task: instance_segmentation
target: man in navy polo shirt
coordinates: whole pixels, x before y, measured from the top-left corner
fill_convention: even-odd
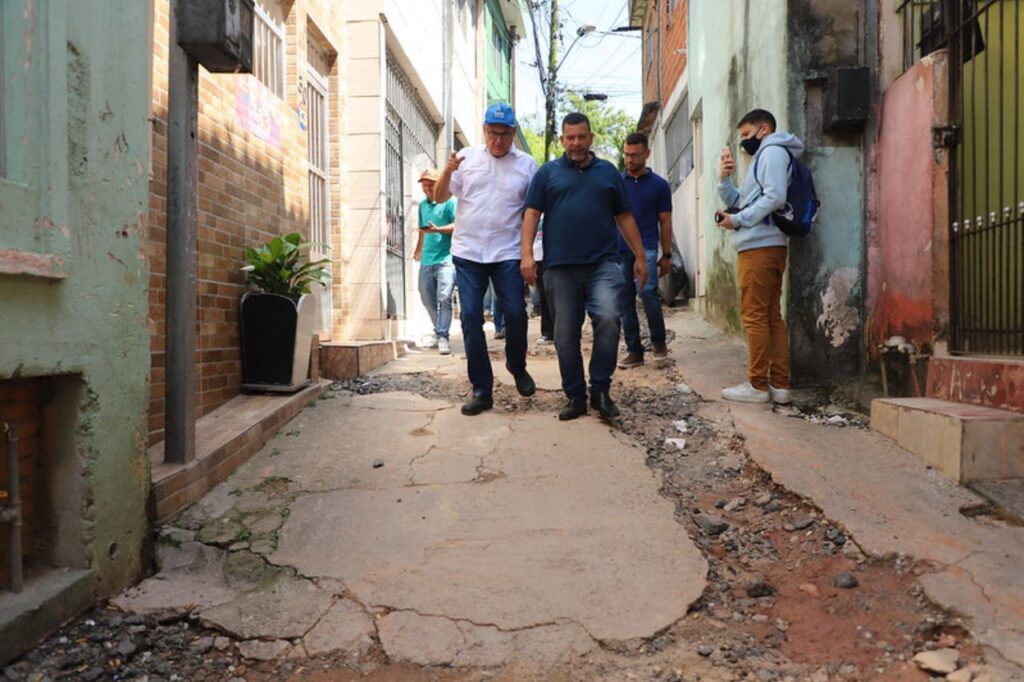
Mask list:
[[[554,320],[554,337],[563,387],[570,401],[558,416],[565,421],[587,414],[586,388],[581,350],[581,338],[584,315],[589,313],[595,333],[589,367],[590,383],[590,404],[606,421],[618,417],[619,410],[608,395],[619,343],[623,276],[619,263],[617,232],[621,232],[636,258],[632,275],[641,288],[647,280],[647,265],[639,232],[630,210],[631,206],[625,185],[615,166],[590,152],[593,138],[588,117],[575,111],[563,118],[561,141],[566,154],[545,164],[534,177],[527,194],[521,241],[521,272],[528,283],[535,283],[537,270],[532,248],[539,220],[543,213],[544,284]]]
[[[666,332],[655,272],[661,277],[669,273],[671,263],[672,219],[671,190],[669,184],[646,165],[650,152],[646,135],[635,131],[626,138],[623,153],[626,169],[623,178],[632,203],[632,212],[640,231],[650,278],[639,293],[648,323],[655,360],[667,358]],[[623,370],[644,364],[644,349],[641,339],[636,303],[637,290],[631,280],[634,257],[629,245],[619,236],[619,245],[623,273],[626,281],[623,294],[622,327],[628,354],[618,365]],[[662,255],[658,258],[659,241]]]

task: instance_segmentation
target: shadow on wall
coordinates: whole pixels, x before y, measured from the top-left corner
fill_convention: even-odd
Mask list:
[[[280,135],[276,147],[242,127],[237,120],[214,122],[201,113],[199,127],[198,177],[197,312],[197,417],[206,414],[238,394],[242,376],[238,321],[240,296],[247,290],[242,271],[245,247],[265,242],[275,235],[296,231],[308,234],[305,168],[287,156],[289,147],[305,155],[305,145],[291,145],[298,134]],[[154,107],[153,158],[150,186],[150,218],[146,249],[151,274],[149,285],[151,373],[149,416],[149,445],[163,439],[165,380],[166,288],[166,205],[167,107]],[[201,80],[200,112],[207,106],[223,105],[223,101],[206,102],[207,90]],[[283,120],[290,110],[285,106],[280,107]],[[294,173],[288,174],[288,161],[294,162]]]

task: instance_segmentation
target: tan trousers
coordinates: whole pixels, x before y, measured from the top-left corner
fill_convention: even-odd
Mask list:
[[[743,251],[738,254],[738,269],[740,288],[740,307],[742,323],[746,331],[749,354],[748,378],[753,387],[759,390],[768,390],[769,382],[776,388],[790,389],[790,368],[787,329],[781,315],[781,298],[783,278],[787,263],[787,247],[770,247]]]

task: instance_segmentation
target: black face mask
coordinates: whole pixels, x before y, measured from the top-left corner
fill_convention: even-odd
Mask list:
[[[752,156],[756,154],[760,147],[762,142],[762,139],[755,137],[751,137],[740,142],[741,146],[746,153]]]

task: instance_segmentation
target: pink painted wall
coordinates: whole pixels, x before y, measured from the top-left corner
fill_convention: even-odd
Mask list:
[[[932,345],[939,322],[937,313],[946,307],[940,300],[946,289],[945,239],[935,237],[945,230],[946,165],[943,154],[936,154],[932,147],[932,128],[945,109],[944,54],[923,59],[893,83],[883,96],[879,142],[874,152],[876,182],[870,203],[875,209],[874,220],[869,223],[867,244],[869,337],[873,345],[893,335],[901,335],[919,345]]]

